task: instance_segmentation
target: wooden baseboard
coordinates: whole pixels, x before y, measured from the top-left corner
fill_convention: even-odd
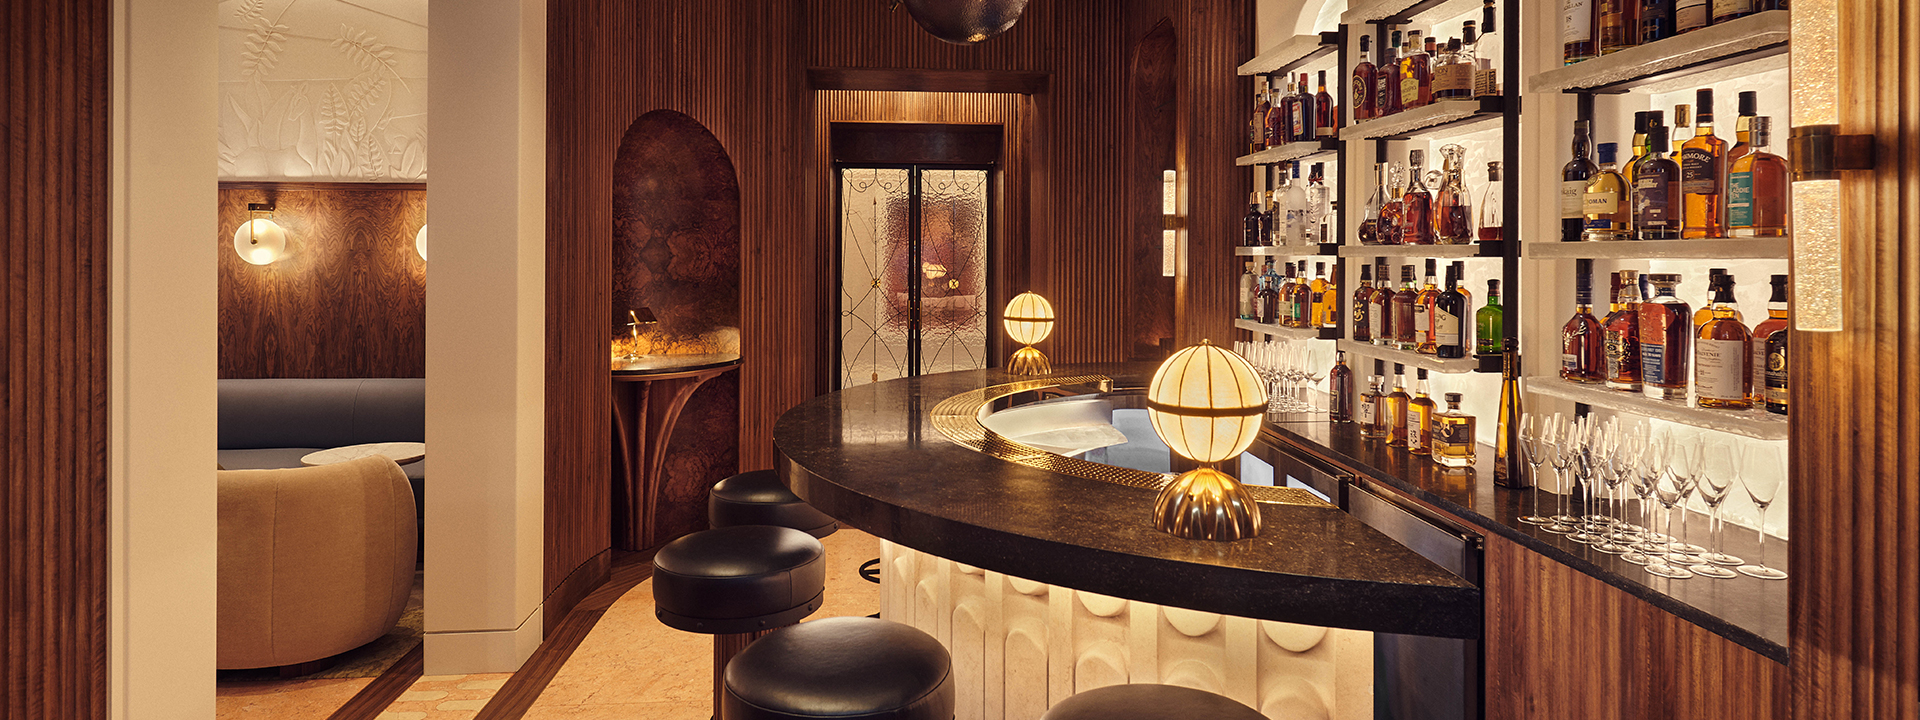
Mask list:
[[[328,720],[373,720],[382,713],[417,681],[422,676],[424,663],[423,644],[417,644],[371,683],[362,689],[345,704],[329,716]]]
[[[655,548],[643,552],[614,554],[606,581],[585,595],[547,634],[542,644],[477,715],[473,720],[517,720],[525,714],[609,608],[623,595],[651,575]]]
[[[544,637],[551,637],[556,629],[581,599],[594,589],[605,583],[609,577],[611,552],[610,548],[594,555],[571,572],[555,586],[543,603]]]

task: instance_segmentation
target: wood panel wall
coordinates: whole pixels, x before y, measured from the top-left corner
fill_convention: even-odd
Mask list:
[[[1910,41],[1920,30],[1920,7],[1909,0],[1839,0],[1841,133],[1876,135],[1877,169],[1843,176],[1845,330],[1836,333],[1798,332],[1791,334],[1791,501],[1793,718],[1920,718],[1920,459],[1915,459],[1920,440],[1920,334],[1920,50]],[[1796,295],[1839,286],[1842,278],[1796,277]]]
[[[0,321],[6,325],[6,344],[0,348],[0,465],[6,477],[0,494],[0,636],[0,716],[11,720],[98,719],[107,717],[108,593],[108,362],[108,125],[110,18],[105,0],[10,2],[0,9],[0,37],[8,38],[0,60],[0,174],[5,184],[0,196]]]
[[[425,376],[425,283],[427,264],[414,249],[415,234],[427,220],[425,184],[222,182],[219,194],[219,232],[215,244],[219,273],[219,378],[345,378],[378,377],[419,378]],[[287,231],[289,252],[285,258],[265,266],[250,265],[233,250],[232,233],[249,219],[248,203],[274,202],[274,221]]]

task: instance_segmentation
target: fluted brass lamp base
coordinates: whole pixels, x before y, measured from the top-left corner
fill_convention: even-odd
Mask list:
[[[1034,347],[1027,346],[1019,349],[1011,356],[1008,366],[1007,373],[1015,375],[1049,375],[1053,373],[1049,359]]]
[[[1246,489],[1232,477],[1211,468],[1201,468],[1181,474],[1161,490],[1154,507],[1154,521],[1157,529],[1181,538],[1228,541],[1257,536],[1261,523],[1259,508]]]

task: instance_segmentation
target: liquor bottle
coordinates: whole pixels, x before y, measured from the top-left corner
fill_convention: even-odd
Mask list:
[[[1265,149],[1265,119],[1270,102],[1266,87],[1256,87],[1256,91],[1251,115],[1248,126],[1249,153],[1258,152]]]
[[[1633,203],[1635,238],[1641,240],[1677,240],[1681,234],[1681,213],[1684,205],[1681,193],[1680,165],[1667,158],[1667,128],[1659,125],[1649,125],[1647,154],[1635,165]]]
[[[1317,75],[1318,89],[1315,98],[1316,117],[1314,123],[1315,138],[1325,139],[1334,137],[1339,126],[1338,115],[1334,101],[1327,89],[1326,70],[1319,70]]]
[[[1384,117],[1398,113],[1403,110],[1400,99],[1400,72],[1399,55],[1402,44],[1402,31],[1391,31],[1389,47],[1384,48],[1381,60],[1375,71],[1375,117]]]
[[[1249,206],[1247,212],[1243,218],[1244,230],[1242,244],[1249,247],[1261,245],[1261,213],[1258,191],[1249,194]]]
[[[1278,286],[1278,279],[1274,272],[1273,261],[1269,259],[1265,262],[1264,272],[1260,280],[1260,289],[1256,297],[1257,320],[1262,324],[1277,324],[1279,303]]]
[[[1240,277],[1238,294],[1239,318],[1252,320],[1254,316],[1254,299],[1258,291],[1258,282],[1253,273],[1255,263],[1247,262],[1243,273]]]
[[[1324,163],[1315,163],[1311,166],[1309,178],[1306,188],[1303,221],[1299,243],[1304,247],[1330,242],[1326,229],[1329,216],[1329,204],[1330,192],[1324,181]]]
[[[1337,423],[1353,421],[1353,405],[1354,399],[1353,374],[1347,363],[1345,351],[1336,351],[1336,363],[1328,373],[1330,420]]]
[[[1516,341],[1510,338],[1503,340],[1502,353],[1502,380],[1495,449],[1495,485],[1515,489],[1526,489],[1532,487],[1531,479],[1520,468],[1520,459],[1516,446],[1516,428],[1522,417],[1519,384],[1520,362]]]
[[[1713,93],[1712,89],[1699,89],[1696,94],[1695,136],[1684,144],[1681,156],[1682,181],[1685,206],[1684,238],[1715,238],[1727,236],[1727,224],[1724,209],[1725,159],[1727,144],[1714,134]]]
[[[1676,34],[1682,34],[1706,27],[1711,19],[1708,0],[1677,0],[1674,13],[1674,22]]]
[[[1562,0],[1563,64],[1569,65],[1595,57],[1595,22],[1599,9],[1594,0]]]
[[[1689,306],[1675,295],[1675,288],[1680,281],[1679,274],[1654,273],[1647,276],[1654,289],[1653,297],[1638,305],[1639,315],[1642,391],[1648,397],[1665,400],[1685,399],[1688,387],[1692,337]]]
[[[1501,200],[1503,189],[1500,161],[1488,162],[1487,177],[1488,183],[1483,192],[1479,208],[1478,238],[1481,243],[1498,242],[1503,239],[1504,215],[1503,205]]]
[[[1415,311],[1417,292],[1414,285],[1414,266],[1406,265],[1401,268],[1401,289],[1392,296],[1393,329],[1394,333],[1393,345],[1402,350],[1414,350],[1417,346]]]
[[[1382,208],[1380,220],[1376,227],[1377,244],[1386,245],[1402,245],[1401,231],[1403,210],[1404,170],[1394,163],[1389,163],[1386,201]]]
[[[1638,45],[1639,36],[1638,11],[1641,0],[1600,0],[1600,13],[1599,52],[1603,55]]]
[[[1591,314],[1591,260],[1577,260],[1576,295],[1576,308],[1573,315],[1563,327],[1561,378],[1573,382],[1586,384],[1603,382],[1604,354],[1603,339],[1598,320]]]
[[[1433,420],[1436,410],[1435,404],[1429,395],[1428,378],[1428,370],[1423,368],[1417,370],[1415,393],[1407,405],[1406,422],[1407,445],[1409,453],[1416,455],[1430,455],[1432,450]]]
[[[1471,300],[1460,292],[1461,272],[1457,266],[1448,269],[1445,289],[1435,301],[1432,317],[1435,351],[1437,357],[1451,359],[1466,357],[1466,339],[1463,333],[1464,322]]]
[[[1385,421],[1389,429],[1388,442],[1389,447],[1409,447],[1409,438],[1407,418],[1408,408],[1411,398],[1406,391],[1404,380],[1404,365],[1396,363],[1394,367],[1394,375],[1391,392],[1385,396],[1383,405]]]
[[[1302,327],[1317,328],[1322,327],[1325,320],[1326,312],[1325,308],[1329,305],[1328,284],[1326,277],[1324,262],[1315,262],[1315,275],[1309,286],[1308,303],[1305,320]]]
[[[1416,353],[1431,355],[1436,353],[1436,341],[1434,321],[1435,306],[1441,293],[1436,275],[1437,260],[1427,259],[1425,263],[1424,285],[1413,301],[1415,348]]]
[[[1639,161],[1644,157],[1646,149],[1648,127],[1652,121],[1653,113],[1645,112],[1635,112],[1634,117],[1634,123],[1635,133],[1633,137],[1631,150],[1633,154],[1620,170],[1621,174],[1629,189],[1633,188],[1634,178],[1634,171]]]
[[[1442,179],[1434,199],[1433,213],[1434,221],[1434,241],[1439,244],[1454,245],[1472,243],[1475,233],[1470,196],[1464,183],[1463,172],[1465,149],[1455,144],[1447,144],[1440,149],[1443,169]]]
[[[1283,218],[1277,218],[1277,198],[1274,191],[1269,190],[1264,193],[1263,200],[1263,208],[1261,220],[1261,245],[1270,247],[1276,244],[1276,227]]]
[[[1788,164],[1784,159],[1767,151],[1771,138],[1770,117],[1755,117],[1751,124],[1751,151],[1731,164],[1728,183],[1728,219],[1729,235],[1736,237],[1781,237],[1787,233],[1789,203],[1788,192],[1790,177]]]
[[[1591,121],[1583,119],[1575,122],[1571,160],[1563,166],[1560,209],[1562,227],[1561,242],[1572,242],[1581,240],[1584,228],[1584,195],[1588,184],[1597,170],[1597,166],[1592,162]]]
[[[1307,75],[1301,72],[1297,80],[1290,78],[1289,127],[1289,141],[1304,141],[1314,137],[1314,130],[1312,126],[1315,116],[1315,110],[1312,91],[1307,87]]]
[[[1770,335],[1766,341],[1766,361],[1764,375],[1765,395],[1764,406],[1767,412],[1783,415],[1789,414],[1789,398],[1788,345],[1790,334],[1783,328]]]
[[[1287,96],[1279,92],[1278,88],[1272,86],[1270,79],[1269,93],[1272,99],[1268,106],[1268,111],[1264,120],[1265,136],[1265,147],[1270,149],[1279,147],[1283,144],[1287,124],[1285,107]]]
[[[1640,11],[1640,44],[1646,44],[1673,36],[1673,17],[1675,0],[1639,0],[1641,4]]]
[[[1499,289],[1499,279],[1488,279],[1488,303],[1476,312],[1475,348],[1476,356],[1490,357],[1499,353],[1504,329],[1504,309],[1500,302]]]
[[[1446,411],[1434,415],[1433,445],[1432,456],[1437,463],[1447,468],[1472,468],[1476,461],[1475,418],[1463,413],[1460,408],[1462,393],[1450,392],[1444,395],[1447,406]]]
[[[1726,268],[1709,268],[1708,295],[1710,300],[1722,283],[1730,280]],[[1694,311],[1692,322],[1693,331],[1697,334],[1702,327],[1713,318],[1713,311],[1711,303]],[[1734,311],[1736,319],[1744,321],[1735,306]]]
[[[1374,245],[1380,242],[1378,234],[1381,213],[1385,203],[1384,195],[1386,182],[1385,176],[1386,164],[1376,162],[1374,170],[1376,185],[1373,191],[1369,196],[1364,207],[1364,217],[1358,228],[1358,239],[1362,245]]]
[[[1359,43],[1359,58],[1351,75],[1350,84],[1350,107],[1355,122],[1375,118],[1376,92],[1374,87],[1376,66],[1372,61],[1370,50],[1371,36],[1361,35]]]
[[[1756,116],[1757,104],[1757,93],[1753,91],[1743,91],[1738,94],[1738,113],[1735,126],[1736,143],[1727,151],[1725,162],[1730,177],[1732,165],[1753,150],[1751,139],[1752,120]]]
[[[1291,311],[1289,326],[1304,329],[1310,327],[1313,298],[1312,283],[1305,275],[1306,262],[1302,260],[1294,268],[1299,273],[1292,286],[1292,296],[1288,302],[1288,307]]]
[[[1483,0],[1483,13],[1478,31],[1479,35],[1474,41],[1474,97],[1500,96],[1502,92],[1498,80],[1498,66],[1503,60],[1504,49],[1503,38],[1497,31],[1495,0]]]
[[[1755,0],[1712,0],[1712,16],[1711,23],[1716,25],[1755,13]]]
[[[1615,310],[1602,320],[1606,358],[1605,385],[1610,389],[1636,393],[1641,391],[1640,355],[1638,325],[1639,285],[1636,270],[1623,270],[1615,274],[1618,290]]]
[[[1473,77],[1473,66],[1469,57],[1463,51],[1462,39],[1455,38],[1448,41],[1445,49],[1441,54],[1433,71],[1432,86],[1432,97],[1436,100],[1448,100],[1469,99],[1473,97],[1472,81]]]
[[[1375,359],[1375,385],[1377,389],[1371,403],[1371,432],[1363,432],[1366,437],[1382,440],[1391,440],[1393,426],[1399,423],[1397,419],[1390,420],[1389,395],[1384,361]]]
[[[1672,145],[1670,156],[1675,162],[1680,162],[1682,158],[1682,152],[1686,143],[1691,137],[1689,133],[1689,125],[1693,116],[1692,106],[1688,104],[1679,104],[1674,107],[1674,122],[1670,128],[1669,135]]]
[[[1432,223],[1432,198],[1421,177],[1424,154],[1424,150],[1412,149],[1410,154],[1407,190],[1402,197],[1400,212],[1401,245],[1430,245],[1434,243],[1434,233]]]
[[[1756,405],[1766,403],[1768,399],[1770,364],[1768,356],[1768,344],[1776,333],[1784,334],[1789,317],[1787,275],[1771,275],[1772,290],[1768,305],[1768,317],[1753,327],[1752,332],[1753,353],[1750,401]]]
[[[1371,265],[1362,265],[1360,269],[1361,274],[1359,285],[1353,296],[1350,338],[1356,342],[1371,342],[1372,338],[1371,330],[1374,324],[1371,314],[1371,301],[1374,291]]]
[[[1616,168],[1617,145],[1613,143],[1602,143],[1597,146],[1601,166],[1588,183],[1584,197],[1585,231],[1584,239],[1590,241],[1629,240],[1631,223],[1626,200],[1626,185]]]
[[[1383,361],[1375,360],[1375,373],[1367,378],[1366,388],[1355,403],[1355,422],[1363,438],[1378,439],[1385,437],[1380,433],[1384,428],[1379,426],[1378,419],[1381,415],[1379,407],[1383,397],[1380,386],[1382,381],[1380,374]]]
[[[1300,177],[1301,164],[1297,161],[1291,164],[1291,178],[1284,195],[1285,216],[1286,220],[1284,227],[1285,237],[1277,244],[1286,245],[1300,244],[1307,235],[1306,227],[1307,199],[1305,184]]]
[[[1334,273],[1326,277],[1323,296],[1323,300],[1319,306],[1320,317],[1316,327],[1327,329],[1337,329],[1340,286],[1338,279],[1340,275],[1339,267],[1336,265]],[[1316,263],[1316,269],[1320,264]]]
[[[1309,85],[1309,73],[1301,72],[1296,85],[1299,99],[1296,107],[1300,117],[1300,123],[1295,136],[1295,141],[1314,141],[1319,137],[1316,125],[1318,118],[1317,101],[1313,86]]]
[[[1397,330],[1394,325],[1394,310],[1392,299],[1395,295],[1384,259],[1375,259],[1378,266],[1376,273],[1376,285],[1373,296],[1369,301],[1370,332],[1371,340],[1374,344],[1384,346],[1393,346],[1397,344]]]
[[[1715,289],[1711,303],[1712,317],[1697,333],[1695,349],[1695,380],[1698,407],[1736,410],[1751,409],[1753,359],[1752,334],[1734,315],[1733,296],[1735,283],[1733,276],[1723,276],[1721,284]]]
[[[1405,109],[1422,107],[1431,103],[1431,75],[1430,54],[1422,47],[1419,31],[1408,32],[1407,53],[1401,60],[1400,77],[1400,106]]]
[[[1296,281],[1294,266],[1293,262],[1284,262],[1280,278],[1276,284],[1276,300],[1275,324],[1291,327],[1293,312],[1292,304],[1293,298],[1293,286]]]

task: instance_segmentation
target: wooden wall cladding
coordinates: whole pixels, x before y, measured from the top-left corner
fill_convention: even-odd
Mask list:
[[[1175,279],[1164,272],[1165,233],[1163,173],[1176,166],[1178,42],[1170,19],[1163,17],[1132,46],[1128,74],[1128,99],[1131,106],[1125,189],[1129,198],[1126,270],[1130,291],[1127,295],[1127,360],[1159,361],[1172,353]]]
[[[0,319],[8,333],[0,358],[0,465],[6,476],[0,491],[0,598],[0,716],[13,720],[94,720],[107,718],[108,660],[108,321],[109,195],[108,130],[110,3],[100,0],[9,2],[0,11],[0,99],[0,258]]]
[[[219,192],[219,234],[215,243],[219,272],[219,378],[288,378],[425,377],[425,263],[413,248],[416,233],[426,221],[426,185],[416,184],[330,183],[222,183]],[[247,263],[232,250],[232,233],[249,219],[248,203],[274,202],[274,221],[287,231],[289,252],[285,258],[263,267]]]
[[[1488,535],[1485,564],[1486,614],[1486,718],[1581,718],[1589,720],[1762,720],[1786,717],[1789,679],[1787,668],[1587,575],[1495,535]]]
[[[1844,284],[1845,330],[1835,333],[1794,331],[1788,340],[1791,351],[1791,516],[1793,717],[1887,719],[1920,717],[1920,457],[1920,372],[1920,214],[1920,50],[1909,39],[1920,32],[1920,7],[1909,0],[1839,0],[1839,133],[1875,135],[1878,168],[1843,175],[1843,278],[1795,277],[1796,295]]]

